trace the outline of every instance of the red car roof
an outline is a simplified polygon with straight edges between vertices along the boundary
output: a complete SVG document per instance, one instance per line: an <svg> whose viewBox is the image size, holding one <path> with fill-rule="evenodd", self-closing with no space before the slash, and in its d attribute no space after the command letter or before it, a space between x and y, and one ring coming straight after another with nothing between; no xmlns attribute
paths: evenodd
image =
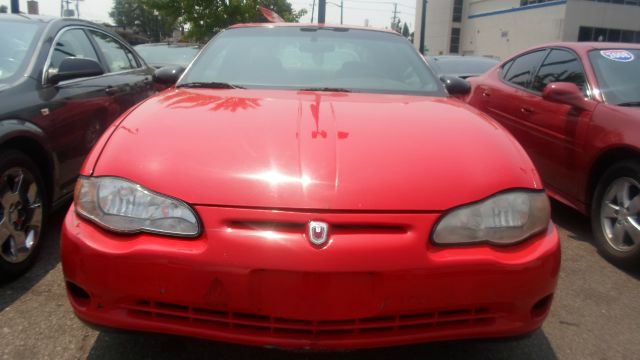
<svg viewBox="0 0 640 360"><path fill-rule="evenodd" d="M605 49L640 49L640 44L630 43L608 42L552 42L534 46L527 49L512 54L504 58L503 63L511 59L527 52L539 49L553 47L561 47L568 48L573 50L582 56L586 55L590 50Z"/></svg>
<svg viewBox="0 0 640 360"><path fill-rule="evenodd" d="M608 42L557 42L536 46L536 48L545 47L551 47L555 46L562 47L567 47L579 51L587 51L595 49L627 48L636 49L640 49L640 44L630 43Z"/></svg>

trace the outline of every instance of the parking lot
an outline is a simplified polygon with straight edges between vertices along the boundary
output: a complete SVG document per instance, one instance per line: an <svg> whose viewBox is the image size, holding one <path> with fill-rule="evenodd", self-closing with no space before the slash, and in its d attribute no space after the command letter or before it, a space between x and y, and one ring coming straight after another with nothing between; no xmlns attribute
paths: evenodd
<svg viewBox="0 0 640 360"><path fill-rule="evenodd" d="M452 342L335 353L292 352L232 345L164 335L128 333L101 333L87 327L75 318L66 299L59 255L59 230L66 208L56 212L52 217L50 230L46 237L41 259L30 272L15 282L0 286L0 355L1 359L162 359L185 358L248 359L432 359L436 358L457 359L626 359L639 358L640 347L640 274L625 272L610 265L599 256L591 243L588 220L565 206L553 203L553 218L561 231L563 259L560 281L551 313L542 329L525 338L508 340Z"/></svg>

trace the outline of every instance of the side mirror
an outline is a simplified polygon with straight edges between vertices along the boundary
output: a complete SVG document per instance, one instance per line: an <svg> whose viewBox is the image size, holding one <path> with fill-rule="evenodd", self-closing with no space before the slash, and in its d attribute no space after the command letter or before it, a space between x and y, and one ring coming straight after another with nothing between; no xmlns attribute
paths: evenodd
<svg viewBox="0 0 640 360"><path fill-rule="evenodd" d="M51 84L56 84L62 81L85 77L98 76L104 74L104 72L100 64L96 61L92 59L72 57L67 57L62 60L57 70L49 70L47 81Z"/></svg>
<svg viewBox="0 0 640 360"><path fill-rule="evenodd" d="M153 81L158 84L166 86L171 86L175 84L179 79L185 70L185 68L181 66L166 66L168 67L163 67L155 71L153 75Z"/></svg>
<svg viewBox="0 0 640 360"><path fill-rule="evenodd" d="M582 91L578 87L576 84L568 82L554 82L545 86L542 96L546 100L553 102L570 105L578 109L592 111L594 107L594 103L586 98Z"/></svg>
<svg viewBox="0 0 640 360"><path fill-rule="evenodd" d="M444 75L439 78L443 83L448 93L453 96L463 96L469 94L471 91L471 86L469 82L465 80L458 77Z"/></svg>

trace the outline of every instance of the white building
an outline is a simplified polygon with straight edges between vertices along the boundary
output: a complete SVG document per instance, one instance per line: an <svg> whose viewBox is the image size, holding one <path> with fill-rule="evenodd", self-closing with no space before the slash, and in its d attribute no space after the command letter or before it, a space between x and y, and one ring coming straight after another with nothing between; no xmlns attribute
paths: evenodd
<svg viewBox="0 0 640 360"><path fill-rule="evenodd" d="M544 43L556 41L604 41L640 43L640 0L427 0L427 8L425 39L425 48L430 55L452 54L495 56L503 58L521 50ZM425 0L416 0L416 15L415 42L417 48L420 42L421 16L422 6Z"/></svg>

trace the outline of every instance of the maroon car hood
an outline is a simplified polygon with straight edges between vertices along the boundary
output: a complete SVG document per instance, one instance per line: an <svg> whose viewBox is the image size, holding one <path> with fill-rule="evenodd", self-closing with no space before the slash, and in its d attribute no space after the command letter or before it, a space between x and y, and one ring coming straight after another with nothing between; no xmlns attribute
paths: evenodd
<svg viewBox="0 0 640 360"><path fill-rule="evenodd" d="M507 188L540 188L540 181L526 154L505 130L478 112L455 100L428 97L373 94L251 90L204 90L182 89L166 91L147 101L131 113L114 131L95 164L93 174L97 176L115 175L127 178L158 192L177 197L193 204L275 208L362 210L441 210L480 199ZM85 171L90 171L93 164L87 164Z"/></svg>

